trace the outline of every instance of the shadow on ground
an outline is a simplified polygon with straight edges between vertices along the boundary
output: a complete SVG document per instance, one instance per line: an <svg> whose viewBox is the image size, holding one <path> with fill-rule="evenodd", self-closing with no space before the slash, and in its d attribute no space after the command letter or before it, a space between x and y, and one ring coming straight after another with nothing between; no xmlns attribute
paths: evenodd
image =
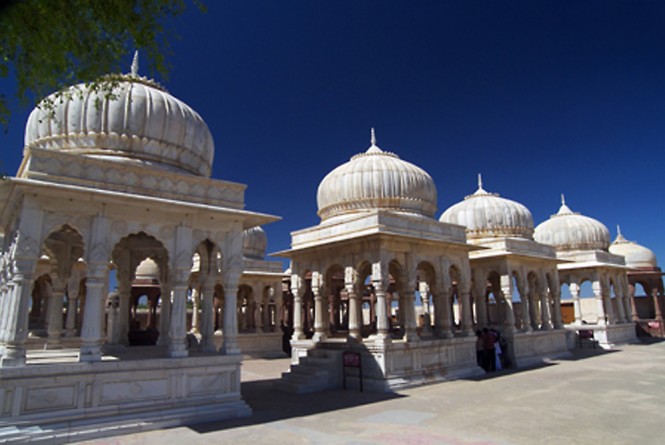
<svg viewBox="0 0 665 445"><path fill-rule="evenodd" d="M240 427L271 422L338 410L400 398L405 396L393 393L380 393L360 392L356 390L331 390L299 395L282 392L272 388L276 379L260 380L242 383L241 388L243 399L253 408L253 416L237 419L232 419L189 426L189 428L199 433L206 433Z"/></svg>

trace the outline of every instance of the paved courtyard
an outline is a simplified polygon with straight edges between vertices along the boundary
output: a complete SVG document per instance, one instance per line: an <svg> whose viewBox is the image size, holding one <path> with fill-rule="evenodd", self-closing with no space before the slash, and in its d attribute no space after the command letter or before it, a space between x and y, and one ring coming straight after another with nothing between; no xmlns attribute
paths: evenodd
<svg viewBox="0 0 665 445"><path fill-rule="evenodd" d="M288 367L288 359L248 360L243 366L243 395L255 412L251 418L141 433L85 442L89 444L156 444L165 445L232 444L355 444L591 444L662 443L665 405L665 342L624 346L620 351L610 352L589 349L576 352L573 358L526 370L500 372L474 380L463 380L408 389L395 394L373 394L354 391L329 391L301 396L280 393L271 389L271 380Z"/></svg>

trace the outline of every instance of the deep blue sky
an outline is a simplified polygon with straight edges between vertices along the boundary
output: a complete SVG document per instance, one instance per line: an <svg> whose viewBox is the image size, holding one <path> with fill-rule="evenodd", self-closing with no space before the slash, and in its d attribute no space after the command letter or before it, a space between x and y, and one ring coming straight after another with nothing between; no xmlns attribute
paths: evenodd
<svg viewBox="0 0 665 445"><path fill-rule="evenodd" d="M290 247L290 231L317 224L316 189L326 173L369 146L369 127L376 126L378 145L425 169L437 182L440 213L476 190L476 173L483 173L485 188L528 206L537 225L559 209L560 193L565 193L570 208L604 222L614 237L619 223L625 236L653 249L662 263L665 259L665 241L662 222L665 187L665 1L450 1L438 0L368 1L359 0L329 1L209 1L206 15L192 7L173 24L181 39L173 42L172 71L165 87L200 113L211 129L216 146L213 177L247 183L246 208L283 216L283 221L267 226L270 253ZM5 172L15 173L21 158L24 123L30 110L16 108L8 134L0 134L0 157Z"/></svg>

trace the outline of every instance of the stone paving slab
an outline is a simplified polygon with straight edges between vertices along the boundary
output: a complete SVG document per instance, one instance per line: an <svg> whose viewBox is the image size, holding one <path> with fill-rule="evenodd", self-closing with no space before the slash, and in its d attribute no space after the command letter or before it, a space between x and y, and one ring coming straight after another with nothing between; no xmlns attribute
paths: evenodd
<svg viewBox="0 0 665 445"><path fill-rule="evenodd" d="M243 395L254 410L254 416L250 418L140 433L85 442L89 444L117 444L204 445L230 443L259 445L302 444L441 444L445 445L472 444L595 444L662 443L665 403L665 342L624 346L620 351L585 350L576 352L571 360L562 360L527 370L505 371L470 380L461 380L403 390L396 394L374 394L338 390L298 396L272 391L270 380L288 368L288 359L270 360L249 360L243 363Z"/></svg>

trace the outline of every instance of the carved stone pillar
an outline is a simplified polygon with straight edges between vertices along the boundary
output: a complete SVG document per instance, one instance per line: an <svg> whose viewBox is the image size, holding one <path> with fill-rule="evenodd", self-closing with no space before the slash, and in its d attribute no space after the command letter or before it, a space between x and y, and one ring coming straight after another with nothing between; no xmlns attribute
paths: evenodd
<svg viewBox="0 0 665 445"><path fill-rule="evenodd" d="M575 324L580 325L582 324L582 314L580 296L580 288L578 282L571 281L569 288L573 302L574 312Z"/></svg>
<svg viewBox="0 0 665 445"><path fill-rule="evenodd" d="M550 289L550 293L552 298L553 316L553 324L555 329L563 329L563 322L561 308L560 288L556 287Z"/></svg>
<svg viewBox="0 0 665 445"><path fill-rule="evenodd" d="M633 284L629 284L629 292L631 311L631 319L634 323L639 321L639 317L636 305L635 296L635 288Z"/></svg>
<svg viewBox="0 0 665 445"><path fill-rule="evenodd" d="M633 307L631 303L632 299L630 293L630 289L626 274L625 273L621 275L620 281L622 289L623 301L626 323L630 323L633 322Z"/></svg>
<svg viewBox="0 0 665 445"><path fill-rule="evenodd" d="M188 357L186 334L186 306L188 286L188 277L191 269L176 265L174 269L174 280L172 288L172 296L171 319L169 329L169 356L173 358Z"/></svg>
<svg viewBox="0 0 665 445"><path fill-rule="evenodd" d="M319 341L326 338L326 334L324 330L324 310L323 299L321 295L322 277L320 273L315 271L316 272L312 272L311 286L314 300L314 330L313 341Z"/></svg>
<svg viewBox="0 0 665 445"><path fill-rule="evenodd" d="M302 299L304 291L304 285L303 281L299 275L294 273L291 277L291 291L293 295L293 327L294 331L292 336L293 340L300 340L305 338L303 327L303 310Z"/></svg>
<svg viewBox="0 0 665 445"><path fill-rule="evenodd" d="M513 288L512 277L509 275L501 275L501 292L500 299L504 307L504 325L505 333L514 333L515 329L515 319L512 298Z"/></svg>
<svg viewBox="0 0 665 445"><path fill-rule="evenodd" d="M200 334L200 328L199 313L201 302L200 293L197 283L191 287L192 309L191 328L190 332L194 334Z"/></svg>
<svg viewBox="0 0 665 445"><path fill-rule="evenodd" d="M80 288L80 283L81 277L79 272L73 272L67 282L67 309L66 313L65 336L68 337L75 337L77 329L76 320L77 322L77 315L78 299Z"/></svg>
<svg viewBox="0 0 665 445"><path fill-rule="evenodd" d="M480 279L477 274L474 283L473 292L476 309L476 318L477 328L481 328L488 325L487 310L486 297L485 299L486 283L484 279Z"/></svg>
<svg viewBox="0 0 665 445"><path fill-rule="evenodd" d="M206 280L202 286L202 294L200 299L202 307L201 316L201 350L204 352L216 352L216 347L214 341L214 310L213 306L214 294L214 286L212 280Z"/></svg>
<svg viewBox="0 0 665 445"><path fill-rule="evenodd" d="M436 324L435 330L439 328L439 335L444 338L452 338L453 336L451 318L452 318L451 309L450 292L449 288L445 285L438 290L439 298L435 300L435 305L438 299L439 303L440 309L435 309Z"/></svg>
<svg viewBox="0 0 665 445"><path fill-rule="evenodd" d="M458 287L461 298L462 311L461 322L461 328L463 336L469 336L473 335L472 311L470 293L470 287L468 283L463 283Z"/></svg>
<svg viewBox="0 0 665 445"><path fill-rule="evenodd" d="M225 292L224 309L223 344L219 352L226 355L237 354L241 352L237 339L238 331L237 317L236 313L237 307L237 296L240 277L240 272L229 272L225 274L224 286Z"/></svg>
<svg viewBox="0 0 665 445"><path fill-rule="evenodd" d="M252 286L253 313L252 314L254 318L254 329L256 333L261 333L263 329L262 311L263 301L263 287L261 283L257 283Z"/></svg>
<svg viewBox="0 0 665 445"><path fill-rule="evenodd" d="M399 293L402 297L400 302L401 306L399 311L404 313L404 341L411 342L419 340L416 329L415 308L415 294L417 286L415 279L415 276L411 277L406 277L406 283L402 284Z"/></svg>
<svg viewBox="0 0 665 445"><path fill-rule="evenodd" d="M388 277L387 272L380 261L372 264L372 282L375 290L376 300L377 335L377 339L388 339L388 324L386 302L386 292Z"/></svg>
<svg viewBox="0 0 665 445"><path fill-rule="evenodd" d="M520 296L522 317L521 330L524 332L532 332L533 328L531 315L532 309L531 295L532 293L530 284L528 290L524 289L524 285L519 284L524 281L518 280L517 285L517 289Z"/></svg>
<svg viewBox="0 0 665 445"><path fill-rule="evenodd" d="M160 283L160 303L159 337L156 345L167 346L170 342L169 335L169 331L171 316L172 299L171 288L171 282L167 280L162 279ZM122 304L122 298L121 300L121 306Z"/></svg>
<svg viewBox="0 0 665 445"><path fill-rule="evenodd" d="M131 284L131 276L128 271L126 272L121 272L116 274L118 291L118 306L115 333L112 340L113 344L125 345L129 345L130 315Z"/></svg>
<svg viewBox="0 0 665 445"><path fill-rule="evenodd" d="M103 343L102 329L100 321L101 315L104 311L104 306L106 298L104 286L106 282L106 277L107 269L106 264L98 264L94 265L90 264L88 270L88 275L86 281L86 302L84 312L83 324L81 331L81 345L79 355L79 361L84 362L100 361L102 356L101 347Z"/></svg>
<svg viewBox="0 0 665 445"><path fill-rule="evenodd" d="M0 314L0 320L2 327L0 334L0 367L20 367L26 365L26 353L25 344L28 333L28 316L30 299L33 285L33 276L37 261L36 255L33 259L17 259L4 265L12 270L6 271L11 278L7 286L0 290L0 303L2 307ZM32 256L37 254L37 245L32 245L27 248L33 252L24 252Z"/></svg>
<svg viewBox="0 0 665 445"><path fill-rule="evenodd" d="M349 312L349 320L348 324L350 337L356 339L361 339L360 312L360 301L357 289L358 275L353 267L345 267L345 288L348 296Z"/></svg>
<svg viewBox="0 0 665 445"><path fill-rule="evenodd" d="M63 303L65 291L65 285L60 278L54 277L50 295L48 303L49 307L49 320L47 332L48 336L46 345L46 349L60 349L63 323Z"/></svg>
<svg viewBox="0 0 665 445"><path fill-rule="evenodd" d="M540 330L548 330L552 329L551 317L550 310L550 306L548 301L547 289L543 282L537 289L537 291L540 301L540 308L541 312L540 315L541 321Z"/></svg>
<svg viewBox="0 0 665 445"><path fill-rule="evenodd" d="M604 326L606 322L603 291L601 283L599 279L594 279L592 283L592 287L595 301L596 303L596 309L597 315L596 324Z"/></svg>
<svg viewBox="0 0 665 445"><path fill-rule="evenodd" d="M627 322L626 314L624 310L623 297L622 286L621 286L619 277L617 276L613 282L613 287L615 296L614 301L616 308L616 315L617 322L622 324Z"/></svg>

